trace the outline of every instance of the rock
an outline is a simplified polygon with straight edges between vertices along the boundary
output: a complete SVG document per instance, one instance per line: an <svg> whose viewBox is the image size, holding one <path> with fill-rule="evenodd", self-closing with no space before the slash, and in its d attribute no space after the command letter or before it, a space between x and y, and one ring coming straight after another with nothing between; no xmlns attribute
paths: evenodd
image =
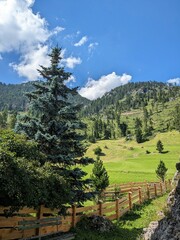
<svg viewBox="0 0 180 240"><path fill-rule="evenodd" d="M180 171L179 173L180 167L180 166L179 162L176 166L178 170L174 176L173 183L175 189L170 192L167 203L168 209L165 215L167 215L165 217L158 222L151 222L148 228L144 229L142 237L142 239L147 240L180 240Z"/></svg>

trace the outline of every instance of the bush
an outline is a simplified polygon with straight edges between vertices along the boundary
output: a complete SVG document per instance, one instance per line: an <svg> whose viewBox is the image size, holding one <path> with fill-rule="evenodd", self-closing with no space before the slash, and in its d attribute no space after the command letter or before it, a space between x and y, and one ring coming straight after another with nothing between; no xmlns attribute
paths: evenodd
<svg viewBox="0 0 180 240"><path fill-rule="evenodd" d="M95 155L100 156L102 154L102 150L99 146L93 150Z"/></svg>
<svg viewBox="0 0 180 240"><path fill-rule="evenodd" d="M40 204L44 204L48 207L55 208L61 207L61 205L66 203L68 198L69 189L67 184L64 180L60 175L56 173L49 162L42 166L39 160L43 160L43 155L39 151L37 146L34 142L30 141L30 142L23 136L14 133L10 131L1 131L0 136L0 201L0 205L5 206L11 206L10 211L6 214L11 214L24 206L37 208Z"/></svg>

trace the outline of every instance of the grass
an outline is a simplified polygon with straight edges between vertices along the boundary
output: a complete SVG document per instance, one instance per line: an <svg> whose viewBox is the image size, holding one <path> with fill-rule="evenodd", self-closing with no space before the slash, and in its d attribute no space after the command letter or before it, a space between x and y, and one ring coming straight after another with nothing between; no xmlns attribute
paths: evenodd
<svg viewBox="0 0 180 240"><path fill-rule="evenodd" d="M113 232L105 233L100 233L86 228L86 230L76 228L76 232L77 234L75 239L82 240L132 240L141 239L139 238L142 232L143 228L147 227L151 221L155 221L159 220L163 217L162 216L161 212L163 211L167 197L167 193L165 195L156 199L147 202L140 206L136 206L134 210L128 213L121 218L117 221L114 221L115 226L115 230Z"/></svg>
<svg viewBox="0 0 180 240"><path fill-rule="evenodd" d="M152 181L157 180L156 176L155 171L160 160L163 160L168 170L167 174L167 178L172 178L176 170L175 167L176 162L178 162L180 158L180 133L176 131L170 131L172 132L161 133L157 134L154 138L149 141L139 144L134 141L125 141L125 139L111 140L102 140L90 146L87 151L86 156L95 157L93 150L98 146L100 146L103 153L101 157L107 170L110 177L110 183L134 182L141 181ZM164 146L164 153L159 154L156 148L157 140L161 140ZM90 175L92 166L85 167L85 169ZM147 149L150 153L148 155L146 152Z"/></svg>

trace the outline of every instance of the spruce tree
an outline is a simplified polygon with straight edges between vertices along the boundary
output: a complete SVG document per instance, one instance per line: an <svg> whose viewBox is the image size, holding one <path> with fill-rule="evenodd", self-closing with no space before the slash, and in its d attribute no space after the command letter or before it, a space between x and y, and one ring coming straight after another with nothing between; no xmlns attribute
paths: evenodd
<svg viewBox="0 0 180 240"><path fill-rule="evenodd" d="M46 155L46 161L50 163L53 167L53 171L55 171L64 178L70 191L69 203L71 204L75 202L81 203L93 196L85 191L86 187L90 182L90 179L83 178L86 174L81 168L76 166L87 165L93 162L93 159L83 157L86 149L82 142L83 137L82 130L85 126L78 118L78 111L80 110L80 106L69 100L73 96L77 95L77 88L70 89L65 85L65 81L67 81L72 74L68 72L65 72L64 67L60 66L62 58L61 55L61 49L58 47L54 47L50 55L50 61L51 63L49 67L43 67L42 65L40 70L38 70L42 78L42 80L33 83L35 90L27 94L30 101L28 113L20 118L15 129L18 132L25 133L29 139L34 139L38 144L41 152Z"/></svg>
<svg viewBox="0 0 180 240"><path fill-rule="evenodd" d="M98 197L98 201L104 189L108 187L109 183L109 177L107 172L104 166L103 167L103 162L100 158L100 156L97 156L97 160L95 161L94 166L92 170L92 174L91 176L93 183L94 189L97 193Z"/></svg>
<svg viewBox="0 0 180 240"><path fill-rule="evenodd" d="M160 162L157 168L156 173L158 178L164 182L165 180L166 173L168 169L166 168L165 164L161 159Z"/></svg>
<svg viewBox="0 0 180 240"><path fill-rule="evenodd" d="M158 150L159 153L162 153L163 149L164 149L163 144L161 141L162 140L158 140L156 147L157 147L156 150Z"/></svg>

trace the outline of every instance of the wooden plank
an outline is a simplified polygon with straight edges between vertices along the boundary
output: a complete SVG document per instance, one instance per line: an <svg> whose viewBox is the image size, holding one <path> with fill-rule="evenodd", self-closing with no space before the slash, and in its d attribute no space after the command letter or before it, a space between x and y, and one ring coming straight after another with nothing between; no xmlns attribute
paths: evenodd
<svg viewBox="0 0 180 240"><path fill-rule="evenodd" d="M114 215L106 216L106 218L108 218L110 220L115 220L116 218L116 214L112 214Z"/></svg>
<svg viewBox="0 0 180 240"><path fill-rule="evenodd" d="M127 212L129 211L129 207L125 208L124 209L120 211L120 216L122 216Z"/></svg>
<svg viewBox="0 0 180 240"><path fill-rule="evenodd" d="M109 208L103 209L103 214L111 212L115 212L116 211L116 207L113 207Z"/></svg>
<svg viewBox="0 0 180 240"><path fill-rule="evenodd" d="M14 216L14 217L7 218L3 217L0 217L0 227L14 227L18 226L18 222L24 220L28 219L29 220L35 220L37 219L33 217L29 217L27 218Z"/></svg>
<svg viewBox="0 0 180 240"><path fill-rule="evenodd" d="M24 234L22 231L18 231L15 229L0 229L0 234L1 238L0 239L5 240L17 239L21 238L25 238L35 236L35 230L30 230L24 231Z"/></svg>
<svg viewBox="0 0 180 240"><path fill-rule="evenodd" d="M76 213L88 211L96 210L100 207L97 205L93 205L95 206L90 206L84 207L76 208Z"/></svg>
<svg viewBox="0 0 180 240"><path fill-rule="evenodd" d="M45 227L42 227L41 230L41 235L43 235L53 233L60 231L60 225L59 227L57 226L49 226Z"/></svg>
<svg viewBox="0 0 180 240"><path fill-rule="evenodd" d="M99 215L99 211L95 211L94 210L93 215ZM86 216L92 216L92 213L87 213Z"/></svg>
<svg viewBox="0 0 180 240"><path fill-rule="evenodd" d="M129 204L129 200L127 200L125 201L120 204L119 205L120 208L128 204Z"/></svg>
<svg viewBox="0 0 180 240"><path fill-rule="evenodd" d="M115 205L115 201L111 202L109 202L103 203L103 208L109 207L113 205Z"/></svg>

